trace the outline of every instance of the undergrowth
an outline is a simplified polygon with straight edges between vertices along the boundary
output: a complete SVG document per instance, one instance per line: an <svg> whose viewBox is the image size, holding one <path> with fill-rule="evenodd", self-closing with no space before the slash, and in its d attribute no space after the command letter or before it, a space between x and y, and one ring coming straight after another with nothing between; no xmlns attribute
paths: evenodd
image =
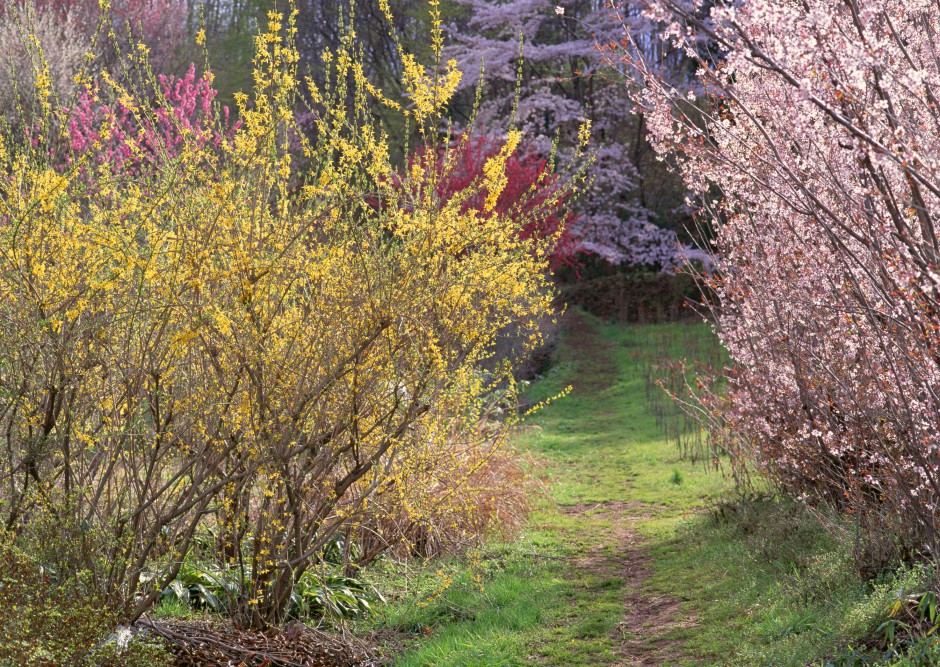
<svg viewBox="0 0 940 667"><path fill-rule="evenodd" d="M792 501L768 496L747 498L716 505L677 531L673 538L659 543L654 550L657 564L652 586L659 591L683 597L686 611L697 619L695 626L677 635L689 656L710 657L693 664L846 667L854 665L935 664L930 662L900 663L893 662L906 653L910 643L901 630L889 641L886 623L896 600L924 594L929 574L922 568L902 568L868 581L857 572L852 552L852 535L837 517L821 516Z"/></svg>
<svg viewBox="0 0 940 667"><path fill-rule="evenodd" d="M711 335L705 325L606 326L585 317L588 328L565 334L553 368L529 390L528 400L535 404L575 383L574 392L519 428L515 445L528 451L535 495L527 530L511 543L491 542L457 557L401 562L388 557L357 573L345 609L308 614L385 641L400 667L432 666L561 665L592 667L624 663L625 634L668 649L668 665L689 665L853 667L857 666L914 667L940 665L937 647L940 599L934 587L935 573L924 566L907 566L871 579L860 576L853 557L853 526L832 512L815 511L765 490L741 496L721 474L681 457L645 403L648 346L660 340L676 356L675 341ZM617 572L583 566L585 553L615 563L623 546L612 538L612 517L598 507L638 507L635 528L651 558L650 575L639 590ZM156 612L166 617L188 617L212 610L212 600L200 587L223 599L206 574L184 569L180 579L189 594L168 590ZM650 605L679 600L678 611L662 626L623 627L627 604L639 594ZM330 587L343 589L349 582L327 578L308 588L316 595ZM374 591L360 608L356 591Z"/></svg>

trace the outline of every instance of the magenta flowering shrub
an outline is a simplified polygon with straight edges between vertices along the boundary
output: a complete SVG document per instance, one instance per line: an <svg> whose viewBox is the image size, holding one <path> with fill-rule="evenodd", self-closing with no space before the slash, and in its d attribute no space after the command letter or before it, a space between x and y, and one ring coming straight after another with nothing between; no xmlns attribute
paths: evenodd
<svg viewBox="0 0 940 667"><path fill-rule="evenodd" d="M935 551L940 533L940 124L940 61L937 45L940 9L926 0L751 0L705 11L699 1L659 0L647 4L647 16L666 25L666 35L698 60L699 95L685 93L664 80L630 43L605 45L607 58L638 81L636 100L646 115L657 150L675 156L687 184L705 203L704 213L715 223L720 277L713 282L720 299L718 332L733 357L729 389L712 432L739 460L759 469L793 495L836 502L857 517L862 535L880 535L882 544ZM707 39L720 59L706 60L695 47Z"/></svg>
<svg viewBox="0 0 940 667"><path fill-rule="evenodd" d="M218 145L239 126L241 121L231 122L228 107L222 107L221 118L216 119L213 102L218 92L213 89L208 76L198 77L192 65L184 76L158 75L159 92L153 109L144 114L123 104L120 99L103 98L98 89L87 89L79 95L76 105L67 111L67 125L73 156L82 157L86 156L100 164L107 163L126 171L135 172L149 162L176 157L187 142L194 142L199 148L210 142Z"/></svg>

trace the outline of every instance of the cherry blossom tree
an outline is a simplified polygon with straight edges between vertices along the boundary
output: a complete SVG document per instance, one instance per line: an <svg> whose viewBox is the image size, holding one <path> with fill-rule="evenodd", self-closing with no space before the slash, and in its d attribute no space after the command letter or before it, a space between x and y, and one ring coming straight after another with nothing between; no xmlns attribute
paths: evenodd
<svg viewBox="0 0 940 667"><path fill-rule="evenodd" d="M784 489L811 500L827 500L852 511L862 534L886 539L863 542L859 555L875 566L896 546L937 551L940 490L940 209L940 60L937 48L940 14L935 3L922 0L757 0L703 11L699 2L657 0L647 5L647 16L668 25L667 37L698 61L699 95L690 95L660 76L633 42L605 44L609 61L636 76L636 100L645 112L656 149L676 159L687 184L704 202L703 214L716 224L720 277L713 282L720 299L718 330L733 359L729 389L712 432L731 453L770 476ZM699 47L702 35L722 54L720 60L706 58Z"/></svg>

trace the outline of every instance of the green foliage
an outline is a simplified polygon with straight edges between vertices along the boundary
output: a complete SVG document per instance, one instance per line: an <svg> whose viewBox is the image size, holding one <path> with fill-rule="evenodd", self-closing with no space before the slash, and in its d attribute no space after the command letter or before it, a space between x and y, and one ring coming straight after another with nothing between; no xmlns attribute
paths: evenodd
<svg viewBox="0 0 940 667"><path fill-rule="evenodd" d="M154 618L159 619L168 619L177 620L188 619L200 614L192 609L188 603L182 602L175 598L168 597L161 600L157 605L153 607L149 615Z"/></svg>
<svg viewBox="0 0 940 667"><path fill-rule="evenodd" d="M214 612L223 612L232 608L235 602L242 593L244 588L236 570L228 570L208 565L202 566L184 562L177 577L164 589L161 595L161 603L177 603L183 607Z"/></svg>
<svg viewBox="0 0 940 667"><path fill-rule="evenodd" d="M882 652L885 664L896 665L940 665L940 600L936 590L923 590L922 586L916 586L913 591L900 585L885 611L887 618L875 629L874 636ZM915 582L924 578L922 574L914 577Z"/></svg>
<svg viewBox="0 0 940 667"><path fill-rule="evenodd" d="M916 570L892 583L891 588L895 590L883 612L886 618L871 634L860 648L849 646L831 658L817 663L822 667L853 667L863 665L881 665L885 667L932 667L940 665L940 619L938 613L940 598L935 590L923 590L922 583L925 573Z"/></svg>
<svg viewBox="0 0 940 667"><path fill-rule="evenodd" d="M356 578L311 570L307 570L296 583L290 601L289 618L324 618L339 620L363 617L371 611L375 601L386 602L383 596L374 588Z"/></svg>
<svg viewBox="0 0 940 667"><path fill-rule="evenodd" d="M77 667L155 667L168 664L168 656L159 643L143 637L128 637L126 642L119 643L111 636L117 623L117 614L109 600L94 592L84 572L62 579L53 570L46 567L33 556L30 549L16 545L9 534L0 532L0 664L36 667L67 665Z"/></svg>
<svg viewBox="0 0 940 667"><path fill-rule="evenodd" d="M334 565L345 565L348 560L354 562L358 561L362 554L360 545L354 540L350 540L348 546L348 559L345 556L347 549L347 538L343 535L336 535L328 542L324 548L320 558L322 562Z"/></svg>
<svg viewBox="0 0 940 667"><path fill-rule="evenodd" d="M301 620L326 618L333 620L360 618L371 612L376 602L385 602L383 596L373 587L355 578L335 573L328 567L306 570L295 583L290 599L288 617ZM237 569L184 562L178 575L161 593L159 615L173 617L187 616L194 612L227 613L245 596L244 584ZM324 556L337 558L336 563L341 562L342 540L334 540L326 549Z"/></svg>
<svg viewBox="0 0 940 667"><path fill-rule="evenodd" d="M128 643L122 646L114 641L106 642L95 650L88 664L97 667L168 667L174 663L173 659L160 640L139 635L129 639Z"/></svg>
<svg viewBox="0 0 940 667"><path fill-rule="evenodd" d="M569 382L578 382L572 395L547 407L519 437L543 459L538 476L551 478L550 498L538 504L523 539L505 547L491 546L482 554L483 569L471 562L447 561L422 568L387 565L368 576L392 601L367 623L410 637L414 647L399 658L397 665L525 665L537 660L544 664L593 666L622 663L618 639L632 587L620 577L586 570L581 564L585 555L623 557L610 540L611 518L601 510L571 515L571 507L592 507L609 503L641 503L650 511L635 524L653 556L652 576L644 585L651 600L680 600L675 627L639 626L626 629L639 644L670 643L675 665L734 665L742 667L844 667L870 665L916 667L940 664L930 617L939 606L927 592L925 571L908 568L869 582L858 574L852 552L854 532L836 517L810 511L800 504L756 491L747 497L731 496L731 481L682 459L662 435L644 404L638 349L658 338L670 339L675 326L603 327L590 320L590 331L564 335L554 368L528 392L532 403L555 394ZM895 622L895 651L889 654L884 625L898 599L897 621L920 629L912 635ZM678 470L682 484L671 481ZM441 578L451 582L442 592Z"/></svg>

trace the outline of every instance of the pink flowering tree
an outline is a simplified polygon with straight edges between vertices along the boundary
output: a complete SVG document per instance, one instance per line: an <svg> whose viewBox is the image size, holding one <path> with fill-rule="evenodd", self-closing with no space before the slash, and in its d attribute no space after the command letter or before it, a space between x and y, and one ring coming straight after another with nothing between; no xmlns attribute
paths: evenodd
<svg viewBox="0 0 940 667"><path fill-rule="evenodd" d="M662 77L631 39L603 45L610 63L636 78L636 97L658 151L675 159L687 183L705 205L701 214L715 223L720 277L716 278L718 330L734 361L713 434L739 461L760 469L787 491L811 500L828 500L854 513L863 535L887 537L865 543L859 554L875 565L891 554L883 546L937 550L940 533L940 199L940 60L937 49L940 19L935 3L919 0L759 0L704 11L698 1L657 0L647 5L647 17L667 25L666 38L698 60L698 93L688 93ZM723 55L719 62L701 57L701 39L707 39Z"/></svg>
<svg viewBox="0 0 940 667"><path fill-rule="evenodd" d="M507 118L514 117L536 152L544 156L555 153L563 164L573 153L581 123L590 120L596 155L589 177L589 184L575 206L578 214L572 228L581 252L594 253L613 265L640 265L670 268L677 266L681 249L675 231L660 227L656 210L676 209L664 203L671 198L681 201L682 193L662 187L670 178L649 177L648 166L660 164L651 159L642 130L642 119L630 115L631 106L619 81L611 75L595 45L594 35L617 31L619 23L607 9L579 0L558 3L548 0L458 0L466 17L451 24L449 52L465 74L462 84L469 94L477 87L482 64L485 89L476 122L485 134L502 130ZM631 32L650 45L651 54L663 69L676 69L684 61L676 50L662 48L660 41L650 39L652 24L639 14L630 18Z"/></svg>

